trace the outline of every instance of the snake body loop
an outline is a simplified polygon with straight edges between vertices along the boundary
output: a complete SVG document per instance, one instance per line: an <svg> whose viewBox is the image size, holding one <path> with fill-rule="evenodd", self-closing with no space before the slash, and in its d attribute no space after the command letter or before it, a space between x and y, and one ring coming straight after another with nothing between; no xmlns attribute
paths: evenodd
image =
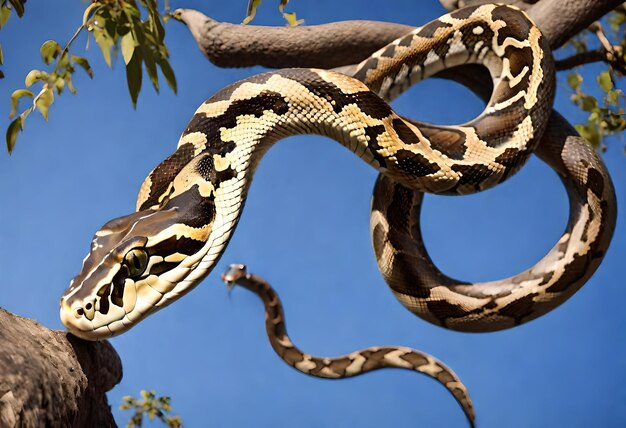
<svg viewBox="0 0 626 428"><path fill-rule="evenodd" d="M150 314L176 300L200 282L211 271L224 250L239 219L256 166L273 142L295 134L317 134L332 137L382 173L373 202L372 230L379 267L402 302L415 313L441 325L464 330L491 330L509 327L542 314L565 300L593 272L610 240L615 215L610 179L593 152L569 143L551 152L552 165L567 165L562 172L571 184L573 222L570 230L549 256L528 272L509 280L480 285L453 282L430 266L417 228L420 193L461 194L483 190L510 177L535 149L548 123L554 92L554 73L551 55L539 30L525 14L510 6L484 5L462 9L444 16L395 41L358 66L353 77L329 71L312 69L290 69L256 75L226 87L201 105L182 134L176 151L150 173L140 189L136 212L109 222L94 235L90 253L61 300L61 317L66 326L79 337L95 340L124 332ZM492 76L494 91L483 113L465 125L440 126L404 120L385 103L412 84L447 67L468 63L483 64Z"/></svg>

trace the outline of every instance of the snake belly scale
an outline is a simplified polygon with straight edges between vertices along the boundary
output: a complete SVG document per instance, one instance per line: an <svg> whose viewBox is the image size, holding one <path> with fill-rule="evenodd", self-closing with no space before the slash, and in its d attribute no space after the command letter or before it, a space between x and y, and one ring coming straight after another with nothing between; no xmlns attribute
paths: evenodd
<svg viewBox="0 0 626 428"><path fill-rule="evenodd" d="M61 319L74 334L93 341L122 333L192 289L212 270L225 248L238 221L256 166L273 143L292 134L322 134L339 142L376 169L391 183L382 196L376 189L373 216L374 243L380 268L398 297L411 310L430 321L453 328L469 330L490 330L509 327L525 320L498 299L504 297L521 302L513 291L526 283L522 278L514 286L495 284L473 291L471 283L459 285L420 280L419 266L413 276L403 263L411 251L399 246L400 241L418 248L422 245L414 226L407 228L406 216L387 216L401 203L407 216L420 202L397 189L444 194L463 194L484 190L510 177L536 148L549 120L554 92L553 59L539 30L524 13L510 6L487 5L466 8L442 17L393 42L360 65L353 77L331 71L314 69L289 69L256 75L226 87L200 106L183 132L175 152L150 172L140 189L135 213L108 222L96 233L80 273L73 280L61 300ZM410 121L398 116L386 103L413 83L449 67L469 63L482 64L489 70L495 89L483 113L465 125L440 126ZM594 246L595 261L610 240L612 213L605 200L613 189L601 163L585 158L564 174L572 174L580 195L591 195L602 212L583 216L589 233L567 241L572 245ZM574 278L561 274L559 299L528 300L529 293L523 294L524 310L540 307L542 313L564 300L564 296L598 265L594 260ZM550 274L554 260L568 259L560 252L541 264L544 279ZM585 201L576 200L576 206L590 207ZM498 310L507 308L508 312L499 318ZM568 262L558 265L566 272ZM591 154L578 150L583 157Z"/></svg>

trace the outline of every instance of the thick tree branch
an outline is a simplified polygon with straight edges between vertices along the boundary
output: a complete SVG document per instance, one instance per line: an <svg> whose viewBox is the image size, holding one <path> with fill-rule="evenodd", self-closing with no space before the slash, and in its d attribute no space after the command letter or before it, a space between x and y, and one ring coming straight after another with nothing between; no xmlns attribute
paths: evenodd
<svg viewBox="0 0 626 428"><path fill-rule="evenodd" d="M105 393L122 380L122 368L119 356L108 342L90 342L79 339L63 331L50 330L31 320L19 317L0 308L0 427L27 427L50 426L58 427L87 426L109 427L115 425Z"/></svg>
<svg viewBox="0 0 626 428"><path fill-rule="evenodd" d="M556 49L564 44L571 38L611 11L622 4L624 0L542 0L532 7L528 9L528 13L542 31L545 37L547 38L552 49Z"/></svg>
<svg viewBox="0 0 626 428"><path fill-rule="evenodd" d="M359 62L390 41L410 32L413 27L400 24L374 21L348 21L312 26L278 27L251 26L218 22L197 11L189 9L178 9L173 16L186 24L202 51L211 62L221 67L241 67L260 65L272 68L295 67L313 67L330 68Z"/></svg>
<svg viewBox="0 0 626 428"><path fill-rule="evenodd" d="M332 68L357 63L366 58L381 47L412 30L410 26L385 22L369 21L346 21L320 25L296 27L277 27L247 26L218 22L197 11L189 9L180 9L175 12L175 17L186 24L200 47L210 61L221 67L239 67L260 65L272 68L295 67L311 67ZM553 49L560 47L573 36L613 9L621 5L623 0L542 0L533 4L533 0L508 0L503 2L523 6L541 29ZM459 0L441 0L448 6L458 5ZM480 3L484 0L464 0L465 4Z"/></svg>

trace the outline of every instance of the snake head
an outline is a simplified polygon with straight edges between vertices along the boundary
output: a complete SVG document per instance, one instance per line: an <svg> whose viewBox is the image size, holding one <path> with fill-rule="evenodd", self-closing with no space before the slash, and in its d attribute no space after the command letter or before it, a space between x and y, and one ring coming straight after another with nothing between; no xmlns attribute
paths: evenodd
<svg viewBox="0 0 626 428"><path fill-rule="evenodd" d="M143 318L166 304L173 294L177 297L181 292L176 289L179 283L187 284L184 280L198 263L197 253L205 244L206 234L199 229L189 231L179 223L179 209L172 208L164 210L151 210L141 211L112 220L102 227L93 238L90 252L83 262L82 270L71 282L61 299L60 317L63 323L74 335L90 340L99 340L119 334L127 330Z"/></svg>

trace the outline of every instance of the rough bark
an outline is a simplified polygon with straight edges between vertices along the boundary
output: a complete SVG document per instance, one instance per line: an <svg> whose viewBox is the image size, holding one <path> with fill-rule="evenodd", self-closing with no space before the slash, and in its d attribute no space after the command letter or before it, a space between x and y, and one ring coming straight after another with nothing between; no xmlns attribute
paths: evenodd
<svg viewBox="0 0 626 428"><path fill-rule="evenodd" d="M395 23L372 21L346 21L329 24L295 27L277 27L247 26L218 22L196 10L179 8L174 15L187 25L201 50L209 60L221 67L239 67L260 65L272 68L295 67L309 67L332 68L357 63L371 55L374 51L415 28ZM622 3L623 0L502 0L498 3L510 3L524 8L535 21L547 38L552 49L562 46L567 40ZM490 2L486 0L440 0L443 5L450 9L465 5Z"/></svg>
<svg viewBox="0 0 626 428"><path fill-rule="evenodd" d="M0 308L0 427L111 427L115 424L105 393L114 387L122 379L122 366L118 355L108 342L90 342L82 340L62 331L48 329L32 320L20 317Z"/></svg>

